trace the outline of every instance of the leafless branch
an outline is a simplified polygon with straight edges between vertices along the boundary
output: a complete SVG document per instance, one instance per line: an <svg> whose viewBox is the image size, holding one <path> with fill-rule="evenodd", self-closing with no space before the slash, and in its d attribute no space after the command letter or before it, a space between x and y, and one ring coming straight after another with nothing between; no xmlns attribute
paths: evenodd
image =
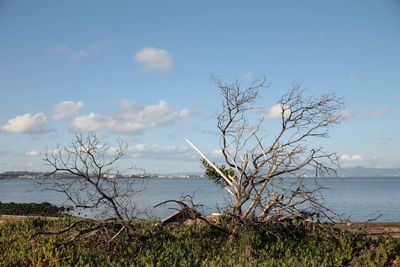
<svg viewBox="0 0 400 267"><path fill-rule="evenodd" d="M261 110L258 106L259 90L265 87L265 79L254 80L249 86L244 87L241 82L225 83L217 78L213 79L222 96L222 110L217 117L217 127L221 134L220 145L224 160L228 167L235 172L234 179L226 185L233 194L234 203L232 209L234 215L243 218L257 218L261 220L277 220L292 217L318 220L329 213L328 209L324 206L319 198L321 187L317 181L318 177L335 174L335 169L338 165L338 158L336 154L325 152L321 146L312 147L319 138L327 138L331 127L337 124L342 120L343 100L333 95L324 95L318 98L314 97L306 97L306 90L301 88L299 83L294 84L292 89L278 101L280 109L280 122L278 130L267 134L271 139L267 140L263 125L269 122L262 115L256 119L255 114ZM314 169L314 180L305 178L305 170Z"/></svg>
<svg viewBox="0 0 400 267"><path fill-rule="evenodd" d="M116 163L127 153L127 145L118 139L117 146L111 146L105 143L101 143L95 134L83 135L76 135L70 146L64 147L59 147L46 153L44 160L53 170L41 184L47 190L53 190L64 194L69 204L78 209L88 209L93 212L102 219L109 218L107 221L99 220L95 221L94 225L86 227L82 220L77 221L67 228L54 231L50 231L36 234L61 234L67 231L77 231L76 236L69 241L73 242L76 239L89 233L93 233L102 229L106 231L107 227L118 225L122 225L120 229L125 229L129 228L129 222L137 217L139 213L134 204L132 197L143 189L136 179L123 177ZM114 240L119 234L108 238L108 240ZM61 178L53 178L56 173Z"/></svg>

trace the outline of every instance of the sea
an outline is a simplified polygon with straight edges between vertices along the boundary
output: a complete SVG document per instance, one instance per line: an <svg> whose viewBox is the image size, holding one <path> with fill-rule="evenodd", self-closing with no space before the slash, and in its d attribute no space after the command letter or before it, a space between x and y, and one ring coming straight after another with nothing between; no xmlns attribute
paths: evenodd
<svg viewBox="0 0 400 267"><path fill-rule="evenodd" d="M330 209L341 215L343 219L354 221L366 221L373 220L379 222L400 222L400 177L361 177L341 178L336 177L319 179L320 183L324 188L322 191L323 203ZM163 206L154 208L157 204L167 200L178 200L187 195L193 196L193 203L200 205L202 211L207 214L223 211L230 201L230 197L225 190L218 187L206 178L151 178L149 179L138 179L137 183L139 192L135 193L132 199L138 209L149 217L160 218L166 216L174 211L174 205ZM39 186L36 179L0 179L0 202L8 202L25 203L34 202L38 203L47 202L57 205L68 205L66 198L62 193L45 190Z"/></svg>

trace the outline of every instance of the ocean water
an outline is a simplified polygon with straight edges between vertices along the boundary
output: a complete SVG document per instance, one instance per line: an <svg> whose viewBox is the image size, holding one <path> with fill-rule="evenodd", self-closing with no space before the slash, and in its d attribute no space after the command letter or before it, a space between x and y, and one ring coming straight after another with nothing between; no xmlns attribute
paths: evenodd
<svg viewBox="0 0 400 267"><path fill-rule="evenodd" d="M378 217L376 221L392 221L400 222L400 177L377 177L359 178L355 177L353 178L325 178L319 181L326 188L322 191L325 205L336 212L344 215L343 218L349 218L353 221L366 221ZM229 201L229 196L224 190L220 189L207 179L203 178L184 179L176 178L169 179L148 179L138 182L138 187L143 189L141 192L134 195L132 201L134 201L139 209L146 211L149 216L158 217L162 217L172 212L168 207L152 208L157 204L169 199L179 199L185 195L192 195L195 203L203 205L203 211L208 214L217 211L226 206ZM0 202L49 202L58 205L68 204L64 195L54 191L42 191L40 187L38 188L34 180L24 179L4 179L0 181Z"/></svg>

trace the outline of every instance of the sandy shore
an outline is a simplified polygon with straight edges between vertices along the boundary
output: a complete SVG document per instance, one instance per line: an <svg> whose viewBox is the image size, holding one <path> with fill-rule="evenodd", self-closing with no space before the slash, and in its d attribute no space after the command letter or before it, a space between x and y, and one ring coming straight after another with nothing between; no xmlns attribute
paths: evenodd
<svg viewBox="0 0 400 267"><path fill-rule="evenodd" d="M356 231L360 231L365 233L369 236L391 236L396 238L400 238L400 222L367 222L369 223L361 222L355 222L353 223L341 224L337 224L338 227L342 229L355 232Z"/></svg>

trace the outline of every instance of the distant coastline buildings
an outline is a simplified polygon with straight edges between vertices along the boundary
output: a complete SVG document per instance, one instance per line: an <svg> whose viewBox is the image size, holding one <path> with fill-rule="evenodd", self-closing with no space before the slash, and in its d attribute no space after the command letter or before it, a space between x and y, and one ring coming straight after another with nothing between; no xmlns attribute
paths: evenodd
<svg viewBox="0 0 400 267"><path fill-rule="evenodd" d="M400 168L387 169L381 168L372 168L356 167L354 168L345 168L337 170L337 177L341 178L352 177L400 177ZM9 171L7 172L0 173L0 179L38 179L49 178L53 179L62 178L73 178L75 177L68 173L55 173L51 174L47 172L40 172L18 171ZM118 177L127 178L145 179L149 178L164 179L178 178L187 179L196 178L200 178L204 177L202 173L176 173L172 174L143 174L121 175ZM305 177L314 177L314 170L304 170L303 175ZM115 176L110 176L106 178L115 178Z"/></svg>
<svg viewBox="0 0 400 267"><path fill-rule="evenodd" d="M73 178L75 177L68 173L54 173L52 174L44 172L39 172L17 171L10 171L6 172L0 173L0 179L39 179L48 178L52 179L69 178ZM185 174L157 175L159 174L134 174L132 175L120 175L119 178L133 178L137 179L156 178L161 178L165 179L174 178L181 178L185 179L192 178L201 178L201 175ZM106 177L112 179L117 177L114 175L109 175Z"/></svg>

